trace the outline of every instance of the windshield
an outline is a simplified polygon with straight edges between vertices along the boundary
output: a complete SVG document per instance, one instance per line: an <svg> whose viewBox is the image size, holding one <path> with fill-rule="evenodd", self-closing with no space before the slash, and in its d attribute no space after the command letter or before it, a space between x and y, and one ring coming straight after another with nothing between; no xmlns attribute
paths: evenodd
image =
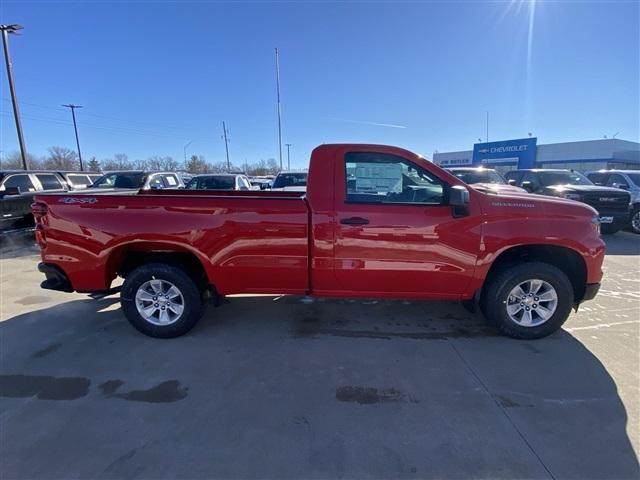
<svg viewBox="0 0 640 480"><path fill-rule="evenodd" d="M545 186L566 185L594 185L587 177L577 172L562 171L558 172L539 172L541 184Z"/></svg>
<svg viewBox="0 0 640 480"><path fill-rule="evenodd" d="M635 185L640 186L640 172L638 173L628 173L627 175L632 181Z"/></svg>
<svg viewBox="0 0 640 480"><path fill-rule="evenodd" d="M464 182L468 184L482 183L497 184L504 184L506 183L500 174L493 170L483 169L478 169L471 171L452 171L453 175L459 178Z"/></svg>
<svg viewBox="0 0 640 480"><path fill-rule="evenodd" d="M305 172L298 173L282 173L277 176L274 182L273 188L281 188L295 186L295 187L302 186L306 186L307 182L307 178L308 174Z"/></svg>
<svg viewBox="0 0 640 480"><path fill-rule="evenodd" d="M202 190L235 190L235 177L231 176L209 176L207 177L196 177L190 180L185 189Z"/></svg>
<svg viewBox="0 0 640 480"><path fill-rule="evenodd" d="M138 189L144 187L145 177L144 173L138 172L116 172L106 174L96 180L89 188L125 188Z"/></svg>

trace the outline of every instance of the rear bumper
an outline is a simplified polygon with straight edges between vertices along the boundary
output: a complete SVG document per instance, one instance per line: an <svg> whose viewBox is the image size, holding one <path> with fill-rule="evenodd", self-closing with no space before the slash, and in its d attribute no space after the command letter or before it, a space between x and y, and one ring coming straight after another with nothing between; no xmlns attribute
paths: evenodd
<svg viewBox="0 0 640 480"><path fill-rule="evenodd" d="M65 292L72 292L74 291L68 278L62 269L54 265L41 262L38 265L38 271L45 274L46 280L41 283L40 288Z"/></svg>
<svg viewBox="0 0 640 480"><path fill-rule="evenodd" d="M586 284L584 296L581 301L585 301L592 300L596 296L600 288L600 283L595 283L591 284Z"/></svg>

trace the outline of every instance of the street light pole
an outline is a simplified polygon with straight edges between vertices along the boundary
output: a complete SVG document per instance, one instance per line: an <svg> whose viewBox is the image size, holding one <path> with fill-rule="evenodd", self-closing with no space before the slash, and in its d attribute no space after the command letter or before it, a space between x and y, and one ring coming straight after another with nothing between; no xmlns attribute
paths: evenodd
<svg viewBox="0 0 640 480"><path fill-rule="evenodd" d="M79 160L80 167L80 171L83 171L83 165L80 147L78 134L75 115L75 109L83 107L79 105L70 104L66 104L62 107L66 107L71 110L74 128L76 141Z"/></svg>
<svg viewBox="0 0 640 480"><path fill-rule="evenodd" d="M278 124L278 136L279 156L280 170L282 170L282 140L281 117L281 111L280 88L280 82L279 59L279 53L278 48L275 48L276 71L277 93L277 102Z"/></svg>
<svg viewBox="0 0 640 480"><path fill-rule="evenodd" d="M230 174L230 163L228 145L227 131L226 126L224 121L222 122L223 128L223 134L225 145L226 154L227 166L227 170Z"/></svg>
<svg viewBox="0 0 640 480"><path fill-rule="evenodd" d="M285 144L287 148L287 158L288 170L292 169L291 168L290 163L290 146L291 148L292 144L288 143L286 144Z"/></svg>
<svg viewBox="0 0 640 480"><path fill-rule="evenodd" d="M187 152L186 154L187 149L193 142L194 141L190 141L185 145L184 145L183 149L184 157L185 167L186 169L187 157Z"/></svg>
<svg viewBox="0 0 640 480"><path fill-rule="evenodd" d="M3 46L8 79L12 101L13 110L16 128L17 131L23 166L24 170L28 170L27 159L27 154L20 118L19 106L17 101L13 76L12 62L9 49L9 43L8 34L17 34L17 31L23 29L20 25L14 24L10 25L0 25L0 29L2 33Z"/></svg>

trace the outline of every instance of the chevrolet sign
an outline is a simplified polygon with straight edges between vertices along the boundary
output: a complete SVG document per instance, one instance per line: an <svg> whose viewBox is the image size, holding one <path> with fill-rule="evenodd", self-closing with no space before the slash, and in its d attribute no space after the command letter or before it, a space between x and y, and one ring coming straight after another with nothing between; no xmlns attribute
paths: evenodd
<svg viewBox="0 0 640 480"><path fill-rule="evenodd" d="M472 165L492 165L492 163L503 164L513 162L513 168L533 168L535 164L537 137L521 139L486 143L479 143L474 145Z"/></svg>

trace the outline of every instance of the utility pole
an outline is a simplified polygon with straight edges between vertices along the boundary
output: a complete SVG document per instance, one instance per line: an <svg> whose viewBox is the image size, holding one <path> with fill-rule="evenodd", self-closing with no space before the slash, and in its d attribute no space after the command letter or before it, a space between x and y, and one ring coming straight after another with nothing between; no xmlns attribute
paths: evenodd
<svg viewBox="0 0 640 480"><path fill-rule="evenodd" d="M228 145L228 141L227 134L228 132L226 128L225 122L224 121L222 122L223 128L223 136L225 144L226 153L227 167L227 171L230 172L230 163Z"/></svg>
<svg viewBox="0 0 640 480"><path fill-rule="evenodd" d="M489 111L486 111L486 143L489 143Z"/></svg>
<svg viewBox="0 0 640 480"><path fill-rule="evenodd" d="M278 136L279 156L280 170L282 170L282 140L281 117L281 111L280 88L280 83L279 60L279 53L278 48L275 48L276 71L277 93L277 102L278 124Z"/></svg>
<svg viewBox="0 0 640 480"><path fill-rule="evenodd" d="M292 169L291 168L290 163L290 146L291 148L292 144L288 143L286 144L285 144L287 148L287 160L288 170Z"/></svg>
<svg viewBox="0 0 640 480"><path fill-rule="evenodd" d="M83 166L80 147L77 128L75 114L75 109L83 107L79 105L70 104L66 104L61 106L65 107L70 108L72 115L73 122L77 147L78 154L80 166L80 171L83 171Z"/></svg>
<svg viewBox="0 0 640 480"><path fill-rule="evenodd" d="M21 154L23 166L24 170L28 170L27 159L27 154L20 118L19 108L16 96L13 74L12 62L9 49L9 43L8 34L18 34L16 33L24 27L16 24L12 24L10 25L0 25L0 29L2 33L5 61L12 102L14 116Z"/></svg>
<svg viewBox="0 0 640 480"><path fill-rule="evenodd" d="M190 141L185 145L184 145L183 149L184 157L185 167L186 169L187 159L187 149L193 142L194 141Z"/></svg>

